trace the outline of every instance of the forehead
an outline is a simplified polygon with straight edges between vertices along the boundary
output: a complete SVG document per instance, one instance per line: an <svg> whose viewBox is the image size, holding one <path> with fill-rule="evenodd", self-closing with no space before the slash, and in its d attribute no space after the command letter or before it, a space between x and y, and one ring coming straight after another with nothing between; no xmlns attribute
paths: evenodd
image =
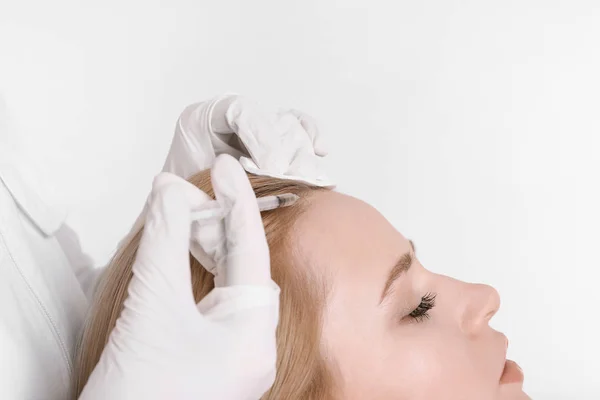
<svg viewBox="0 0 600 400"><path fill-rule="evenodd" d="M353 290L357 284L361 284L362 289L368 289L369 285L383 285L387 271L400 253L407 250L408 242L375 208L360 200L347 195L331 191L332 192L318 192L310 198L307 210L297 221L294 238L306 261L320 273L324 273L338 290Z"/></svg>
<svg viewBox="0 0 600 400"><path fill-rule="evenodd" d="M378 211L366 203L350 196L334 192L321 192L314 195L306 211L297 222L294 237L305 266L312 269L312 273L324 277L328 291L323 315L322 346L336 361L342 375L353 376L352 367L364 362L362 355L370 353L365 347L365 341L375 343L383 342L385 337L384 311L378 306L388 273L401 254L408 252L411 244ZM382 352L381 357L387 356Z"/></svg>

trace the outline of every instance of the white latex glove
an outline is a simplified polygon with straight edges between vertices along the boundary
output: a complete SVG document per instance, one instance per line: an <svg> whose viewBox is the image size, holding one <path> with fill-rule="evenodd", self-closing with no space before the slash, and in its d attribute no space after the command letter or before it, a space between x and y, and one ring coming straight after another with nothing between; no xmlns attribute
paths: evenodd
<svg viewBox="0 0 600 400"><path fill-rule="evenodd" d="M190 213L210 198L191 184L169 173L163 173L155 178L151 195L148 200L146 222L133 270L134 275L129 286L129 295L107 345L79 399L131 399L256 400L269 389L275 379L276 347L275 335L279 310L279 288L271 279L268 247L256 199L245 173L238 162L229 155L218 157L211 173L217 200L233 205L231 211L223 222L197 229L200 253L205 245L211 249L218 249L218 260L213 260L212 267L218 274L219 285L196 306L192 295L189 257L191 230ZM223 236L211 238L210 233Z"/></svg>
<svg viewBox="0 0 600 400"><path fill-rule="evenodd" d="M270 112L259 103L243 96L233 96L224 99L222 103L226 106L225 119L230 129L221 132L236 135L245 147L249 156L240 157L240 161L246 170L253 173L277 177L288 176L311 181L315 181L321 177L319 167L319 159L327 154L323 139L314 120L309 116L297 110L280 109ZM215 111L213 121L221 114Z"/></svg>
<svg viewBox="0 0 600 400"><path fill-rule="evenodd" d="M226 94L201 103L192 104L183 111L178 119L173 140L163 170L187 177L211 166L215 157L220 154L229 154L238 159L246 171L254 174L301 181L320 186L336 186L325 177L322 168L322 160L327 154L323 137L314 120L308 115L298 110L266 107L244 96L232 94Z"/></svg>

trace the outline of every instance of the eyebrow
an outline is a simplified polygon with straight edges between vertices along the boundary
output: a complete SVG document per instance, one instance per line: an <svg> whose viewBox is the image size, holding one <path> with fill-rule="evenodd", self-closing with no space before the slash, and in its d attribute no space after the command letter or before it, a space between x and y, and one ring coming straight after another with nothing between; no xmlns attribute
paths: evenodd
<svg viewBox="0 0 600 400"><path fill-rule="evenodd" d="M413 257L410 251L400 256L397 261L391 269L389 273L381 295L380 304L389 296L392 291L393 284L406 272L411 268L413 261ZM416 254L415 246L412 240L408 240L411 246L412 252Z"/></svg>

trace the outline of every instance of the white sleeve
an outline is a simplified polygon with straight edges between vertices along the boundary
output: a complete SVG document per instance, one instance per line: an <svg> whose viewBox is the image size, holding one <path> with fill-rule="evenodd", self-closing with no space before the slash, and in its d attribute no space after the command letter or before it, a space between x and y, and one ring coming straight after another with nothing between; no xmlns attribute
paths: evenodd
<svg viewBox="0 0 600 400"><path fill-rule="evenodd" d="M78 235L68 224L64 223L55 233L55 237L59 243L69 262L77 279L78 280L87 299L91 300L95 290L98 279L106 267L94 267L92 259L86 254L82 250Z"/></svg>

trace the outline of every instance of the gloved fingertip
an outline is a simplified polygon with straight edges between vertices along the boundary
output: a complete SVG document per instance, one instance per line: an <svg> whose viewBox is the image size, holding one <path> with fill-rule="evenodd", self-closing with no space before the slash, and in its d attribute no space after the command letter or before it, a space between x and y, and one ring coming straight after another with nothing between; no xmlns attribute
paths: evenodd
<svg viewBox="0 0 600 400"><path fill-rule="evenodd" d="M152 192L158 192L167 185L174 183L182 179L174 174L167 172L162 172L154 177L152 185Z"/></svg>
<svg viewBox="0 0 600 400"><path fill-rule="evenodd" d="M326 156L328 153L327 147L325 141L321 135L317 135L319 136L316 136L313 142L313 146L315 154L322 157Z"/></svg>
<svg viewBox="0 0 600 400"><path fill-rule="evenodd" d="M238 191L243 190L246 185L250 190L251 188L246 173L241 164L233 157L227 154L222 154L217 157L213 166L211 173L211 180L216 193L227 196L227 200L233 200L239 194ZM217 195L218 200L225 200L221 199Z"/></svg>
<svg viewBox="0 0 600 400"><path fill-rule="evenodd" d="M307 133L312 142L314 151L316 155L322 157L328 154L327 146L324 142L323 136L320 131L317 124L316 120L312 117L298 110L291 110L292 114L295 115L298 120L303 128Z"/></svg>
<svg viewBox="0 0 600 400"><path fill-rule="evenodd" d="M153 196L160 196L164 198L170 198L174 197L182 199L180 200L172 200L182 202L190 209L198 207L205 202L212 200L208 195L186 180L176 175L166 172L162 172L155 177L153 181L152 194Z"/></svg>
<svg viewBox="0 0 600 400"><path fill-rule="evenodd" d="M310 116L298 110L294 110L293 114L294 114L311 139L314 141L315 138L319 136L319 130L316 121Z"/></svg>

